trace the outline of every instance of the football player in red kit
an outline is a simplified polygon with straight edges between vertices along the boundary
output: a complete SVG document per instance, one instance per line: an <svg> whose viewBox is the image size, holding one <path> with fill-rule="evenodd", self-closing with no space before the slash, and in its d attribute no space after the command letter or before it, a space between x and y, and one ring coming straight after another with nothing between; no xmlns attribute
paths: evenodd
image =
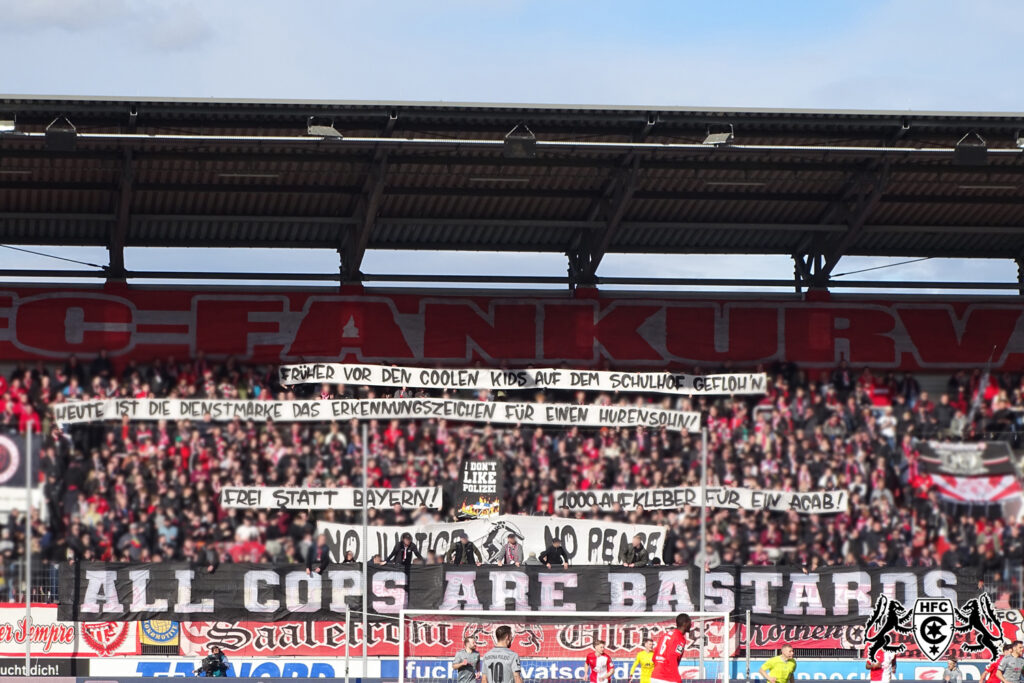
<svg viewBox="0 0 1024 683"><path fill-rule="evenodd" d="M1012 643L1005 643L1002 649L1002 653L993 661L987 666L982 675L982 683L1000 683L998 676L996 674L1004 656L1008 654L1012 648Z"/></svg>
<svg viewBox="0 0 1024 683"><path fill-rule="evenodd" d="M605 653L606 643L602 639L595 642L593 651L587 655L585 662L587 675L590 683L608 683L611 677L612 671L612 661L610 656Z"/></svg>
<svg viewBox="0 0 1024 683"><path fill-rule="evenodd" d="M654 650L653 662L654 666L651 676L651 683L682 683L679 671L679 662L683 655L687 642L687 635L691 627L691 618L685 614L679 614L676 619L676 628L660 635Z"/></svg>

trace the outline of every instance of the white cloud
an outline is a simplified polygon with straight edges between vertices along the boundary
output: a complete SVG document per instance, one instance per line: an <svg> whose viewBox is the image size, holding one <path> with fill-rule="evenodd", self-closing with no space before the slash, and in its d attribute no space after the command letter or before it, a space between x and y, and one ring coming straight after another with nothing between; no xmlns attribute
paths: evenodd
<svg viewBox="0 0 1024 683"><path fill-rule="evenodd" d="M70 32L82 31L109 24L130 15L131 11L126 0L0 0L0 31L26 33L44 31L55 28Z"/></svg>
<svg viewBox="0 0 1024 683"><path fill-rule="evenodd" d="M213 27L198 5L190 0L0 0L0 32L17 33L5 42L8 48L22 42L26 44L20 54L39 49L49 52L51 58L98 60L114 59L123 64L125 46L131 46L137 58L140 51L175 52L198 48L214 35ZM71 69L44 72L33 75L40 83L70 75L75 70ZM96 85L107 73L97 73L85 81L93 92L76 94L96 94ZM23 62L23 66L39 66L44 62L34 60ZM168 62L163 69L173 70L176 65ZM72 77L82 83L81 75Z"/></svg>

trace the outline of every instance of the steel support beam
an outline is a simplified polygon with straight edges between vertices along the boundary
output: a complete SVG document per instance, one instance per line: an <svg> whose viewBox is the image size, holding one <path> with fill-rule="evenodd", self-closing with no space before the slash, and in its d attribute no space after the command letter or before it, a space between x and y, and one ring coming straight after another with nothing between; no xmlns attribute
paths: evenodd
<svg viewBox="0 0 1024 683"><path fill-rule="evenodd" d="M183 223L246 224L308 224L331 225L354 225L358 223L357 219L353 217L287 215L277 215L191 214L135 214L132 219L134 224L151 221L158 222ZM44 215L39 217L48 218Z"/></svg>
<svg viewBox="0 0 1024 683"><path fill-rule="evenodd" d="M644 160L644 169L665 170L710 170L743 173L760 171L797 174L833 173L846 175L863 167L863 162L855 159L846 160L824 153L804 154L809 158L795 161L779 158L759 158L757 153L730 156L726 148L709 157L704 151L662 155L653 150ZM182 162L224 164L270 160L281 164L314 162L358 165L372 162L375 151L366 149L332 149L324 146L300 151L263 147L241 152L224 149L192 149L185 151L176 146L168 150L136 149L135 157L138 162ZM505 159L497 147L493 152L468 155L458 147L439 153L402 153L394 150L389 157L393 165L472 167L580 168L615 171L622 166L621 152L602 153L600 157L565 154L539 156L532 159ZM1009 159L983 167L952 167L947 160L911 160L894 156L893 174L941 173L946 179L983 180L993 175L1024 175L1024 166ZM88 161L120 163L121 152L84 148L69 152L51 152L36 146L26 147L15 138L6 138L4 155L6 159L71 160L79 164Z"/></svg>
<svg viewBox="0 0 1024 683"><path fill-rule="evenodd" d="M883 162L878 170L871 176L866 176L852 188L843 202L842 220L847 224L848 230L836 239L830 240L826 247L825 255L826 261L825 267L828 273L832 272L839 260L864 232L865 224L871 213L881 200L889 180L889 162Z"/></svg>
<svg viewBox="0 0 1024 683"><path fill-rule="evenodd" d="M375 226L381 203L383 199L388 161L388 149L379 146L375 151L354 216L356 228L343 231L339 248L341 278L343 282L357 282L362 280L361 268L366 249ZM390 112L381 134L382 139L390 137L397 123L397 115Z"/></svg>
<svg viewBox="0 0 1024 683"><path fill-rule="evenodd" d="M338 195L356 197L364 195L364 185L345 186L282 184L271 178L272 184L206 183L135 183L134 191L138 193L155 192L166 194L179 193L193 195L224 193L267 196L286 195ZM440 198L475 198L484 196L501 198L589 200L600 206L608 205L606 192L586 190L554 190L538 187L514 188L491 186L482 181L477 187L405 187L388 184L388 196ZM634 191L632 198L636 201L688 202L697 201L738 203L743 202L794 202L832 205L845 200L842 196L824 193L759 191L755 192L711 191L705 189L685 191ZM1007 190L1005 194L981 195L887 194L878 201L884 204L967 205L998 205L1017 206L1024 205L1024 197ZM2 190L28 192L118 192L118 183L86 183L5 180Z"/></svg>
<svg viewBox="0 0 1024 683"><path fill-rule="evenodd" d="M108 279L116 281L124 281L126 277L124 250L131 221L131 211L134 187L134 168L131 149L127 149L124 153L120 178L117 206L115 211L116 219L114 224L111 228L108 246L109 262L107 267Z"/></svg>
<svg viewBox="0 0 1024 683"><path fill-rule="evenodd" d="M607 200L602 200L603 209L605 217L605 226L595 234L591 236L589 248L590 258L590 270L595 275L598 268L622 223L630 202L634 199L640 165L639 159L634 155L630 165L618 172L613 196Z"/></svg>
<svg viewBox="0 0 1024 683"><path fill-rule="evenodd" d="M609 180L600 197L592 203L587 215L587 222L593 222L603 215L603 225L594 233L578 233L567 252L568 262L569 288L573 291L577 285L592 285L596 283L596 273L613 239L621 226L629 205L635 196L640 168L640 156L635 152L630 152L623 159L618 169ZM658 121L657 116L651 116L643 128L633 136L634 142L644 142Z"/></svg>
<svg viewBox="0 0 1024 683"><path fill-rule="evenodd" d="M954 118L930 113L882 112L868 116L861 111L834 111L828 116L811 116L804 112L768 112L687 110L675 108L637 108L608 111L606 107L583 108L571 106L572 113L550 108L505 107L497 108L492 104L435 106L418 103L307 102L268 102L262 105L218 102L173 102L138 99L61 98L50 101L17 98L5 104L5 111L19 114L19 120L45 123L52 119L52 110L118 121L133 106L155 126L178 127L182 118L192 119L200 115L210 120L205 126L253 126L286 130L294 127L293 121L311 115L334 117L346 125L368 127L388 110L400 112L406 130L461 131L470 127L499 131L529 114L550 126L561 126L568 132L630 132L654 113L669 131L704 130L707 124L719 123L723 120L748 127L760 134L785 133L787 129L797 128L828 138L833 138L837 121L865 139L903 128L944 132L953 127L1011 133L1019 127L1019 115L963 114Z"/></svg>
<svg viewBox="0 0 1024 683"><path fill-rule="evenodd" d="M357 282L361 280L361 266L364 255L376 222L381 202L383 198L387 165L386 154L382 154L381 158L375 163L368 177L354 217L356 228L344 230L339 253L341 260L341 274L343 282Z"/></svg>
<svg viewBox="0 0 1024 683"><path fill-rule="evenodd" d="M808 236L806 244L793 255L797 276L801 278L804 285L814 288L827 289L831 282L831 274L842 257L866 230L866 223L871 213L881 200L889 180L889 162L883 161L875 163L850 177L841 194L841 198L831 204L821 216L820 223L826 225L838 223L845 224L846 229L839 233L825 235L820 233Z"/></svg>
<svg viewBox="0 0 1024 683"><path fill-rule="evenodd" d="M126 271L127 279L150 280L216 280L270 282L293 281L308 281L339 282L340 273L300 273L191 271ZM562 285L567 281L563 277L545 276L485 275L424 275L399 273L391 274L364 274L364 282L424 284L475 284ZM710 287L789 288L794 284L789 279L722 278L598 277L598 284L612 286L685 287ZM951 282L851 280L834 283L838 289L905 289L999 291L1018 292L1021 287L1021 282L992 282L958 281ZM69 278L107 278L106 269L87 270L31 269L0 269L0 278L31 277L54 279Z"/></svg>

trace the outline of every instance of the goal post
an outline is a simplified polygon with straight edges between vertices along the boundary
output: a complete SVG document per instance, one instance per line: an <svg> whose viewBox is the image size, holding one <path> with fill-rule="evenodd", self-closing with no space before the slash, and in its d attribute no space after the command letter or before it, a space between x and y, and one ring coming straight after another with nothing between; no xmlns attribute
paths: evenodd
<svg viewBox="0 0 1024 683"><path fill-rule="evenodd" d="M467 638L473 638L481 657L494 645L494 629L505 624L513 628L512 649L521 657L523 683L584 683L585 658L598 640L603 640L614 667L610 683L627 683L639 680L639 671L630 679L629 669L646 639L656 640L660 634L675 627L676 612L549 612L469 610L465 611L406 610L399 613L399 646L398 683L444 683L457 680L451 664ZM739 639L727 613L687 612L692 621L687 648L680 662L682 678L728 683L734 674L729 668Z"/></svg>

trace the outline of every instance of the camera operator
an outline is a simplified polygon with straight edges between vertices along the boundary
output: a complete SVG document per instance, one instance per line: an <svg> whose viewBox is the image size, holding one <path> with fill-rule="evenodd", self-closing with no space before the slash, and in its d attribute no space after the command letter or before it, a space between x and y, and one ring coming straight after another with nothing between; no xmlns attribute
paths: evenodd
<svg viewBox="0 0 1024 683"><path fill-rule="evenodd" d="M210 653L203 659L199 668L195 670L195 673L204 677L227 677L228 661L218 645L214 645L210 647Z"/></svg>

